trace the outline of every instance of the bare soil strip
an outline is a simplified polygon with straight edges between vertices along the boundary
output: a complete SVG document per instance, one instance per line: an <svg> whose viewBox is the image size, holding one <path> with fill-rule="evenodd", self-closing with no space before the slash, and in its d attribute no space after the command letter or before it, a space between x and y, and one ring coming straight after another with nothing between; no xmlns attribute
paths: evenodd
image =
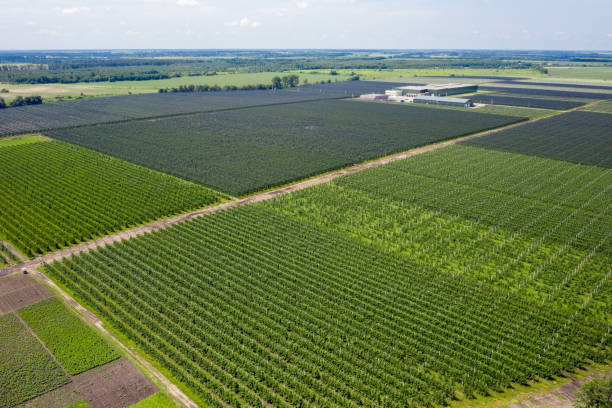
<svg viewBox="0 0 612 408"><path fill-rule="evenodd" d="M0 279L0 315L11 312L16 310L38 302L44 299L51 297L53 294L48 288L40 284L29 276L23 275L15 275Z"/></svg>

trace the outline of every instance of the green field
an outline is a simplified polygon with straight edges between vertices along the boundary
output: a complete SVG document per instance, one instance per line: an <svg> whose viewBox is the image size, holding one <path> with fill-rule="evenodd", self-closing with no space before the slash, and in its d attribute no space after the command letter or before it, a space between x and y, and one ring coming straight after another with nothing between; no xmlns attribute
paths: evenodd
<svg viewBox="0 0 612 408"><path fill-rule="evenodd" d="M260 73L221 74L210 76L186 76L168 79L135 81L99 82L86 82L70 84L53 83L49 84L16 84L0 83L0 89L7 89L9 93L0 93L0 97L4 98L7 102L19 96L41 95L45 101L53 101L58 98L67 99L77 98L82 96L95 97L158 92L159 88L171 88L183 85L238 86L265 84L270 84L273 77L288 75L294 72L264 72ZM312 83L323 81L343 81L347 79L348 75L329 75L329 71L320 73L298 73L302 85L305 81Z"/></svg>
<svg viewBox="0 0 612 408"><path fill-rule="evenodd" d="M130 406L129 408L177 408L177 405L168 397L164 393L158 392L142 400L137 403Z"/></svg>
<svg viewBox="0 0 612 408"><path fill-rule="evenodd" d="M456 76L452 79L444 78L444 82L455 81L463 81L462 76L490 76L513 77L541 78L546 76L539 71L528 69L491 69L469 68L455 68L447 69L429 68L427 69L339 69L335 71L341 75L350 75L354 73L358 74L362 80L382 80L413 81L419 83L428 82L432 82L432 78L419 78L417 77ZM292 72L301 73L315 73L324 74L329 73L329 70L301 70ZM466 80L469 82L479 82L484 80L471 78ZM484 82L490 82L492 79L485 79Z"/></svg>
<svg viewBox="0 0 612 408"><path fill-rule="evenodd" d="M239 195L300 179L319 173L427 144L513 123L521 118L451 110L445 111L416 106L403 106L331 100L250 108L232 111L209 113L151 121L140 121L83 128L67 129L45 132L49 136L121 158L134 163L190 180L233 195Z"/></svg>
<svg viewBox="0 0 612 408"><path fill-rule="evenodd" d="M109 362L118 358L119 354L114 350L97 334L68 309L63 303L56 299L43 301L20 310L19 315L45 344L62 365L72 376Z"/></svg>
<svg viewBox="0 0 612 408"><path fill-rule="evenodd" d="M88 403L84 401L80 401L75 403L65 408L87 408L91 407L87 404Z"/></svg>
<svg viewBox="0 0 612 408"><path fill-rule="evenodd" d="M8 147L25 144L31 143L35 143L47 140L46 138L39 136L25 136L21 137L11 137L3 139L0 139L0 148Z"/></svg>
<svg viewBox="0 0 612 408"><path fill-rule="evenodd" d="M12 244L23 253L29 256L51 251L146 222L215 203L222 199L221 195L204 187L72 145L56 141L42 141L38 143L21 144L0 149L0 189L0 237Z"/></svg>
<svg viewBox="0 0 612 408"><path fill-rule="evenodd" d="M477 112L494 114L512 116L522 117L526 117L532 119L539 117L546 116L556 113L557 111L547 109L543 109L531 108L515 106L493 105L487 105L476 109Z"/></svg>
<svg viewBox="0 0 612 408"><path fill-rule="evenodd" d="M605 101L592 105L586 108L586 110L594 112L607 113L612 114L612 101Z"/></svg>
<svg viewBox="0 0 612 408"><path fill-rule="evenodd" d="M551 77L556 78L590 80L599 80L612 81L612 67L598 66L600 67L547 67Z"/></svg>
<svg viewBox="0 0 612 408"><path fill-rule="evenodd" d="M11 313L0 317L0 380L0 407L11 407L24 401L68 383L70 379L36 339L19 320L16 315Z"/></svg>

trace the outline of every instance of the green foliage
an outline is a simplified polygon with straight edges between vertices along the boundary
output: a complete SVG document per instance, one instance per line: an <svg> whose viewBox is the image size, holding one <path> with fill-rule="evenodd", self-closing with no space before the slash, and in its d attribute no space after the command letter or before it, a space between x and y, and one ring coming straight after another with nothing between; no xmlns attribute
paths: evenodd
<svg viewBox="0 0 612 408"><path fill-rule="evenodd" d="M612 408L612 376L603 376L584 383L576 395L577 400L575 404L576 408Z"/></svg>
<svg viewBox="0 0 612 408"><path fill-rule="evenodd" d="M260 107L153 121L143 121L49 132L51 136L121 158L128 161L194 181L234 195L240 195L366 160L427 144L519 121L520 118L454 110L438 110L425 107L389 105L332 100ZM358 81L349 83L356 89L362 89L370 84ZM334 87L340 93L345 83Z"/></svg>
<svg viewBox="0 0 612 408"><path fill-rule="evenodd" d="M68 408L90 408L89 404L86 404L88 403L84 401L80 401L75 403L67 407Z"/></svg>
<svg viewBox="0 0 612 408"><path fill-rule="evenodd" d="M69 382L69 378L60 367L43 348L41 344L33 337L15 315L11 313L0 317L0 407L11 407L24 401L49 391Z"/></svg>
<svg viewBox="0 0 612 408"><path fill-rule="evenodd" d="M25 98L21 96L17 96L16 98L12 100L8 106L13 107L32 105L42 104L42 97L40 96L26 96Z"/></svg>
<svg viewBox="0 0 612 408"><path fill-rule="evenodd" d="M47 142L21 144L0 149L0 215L0 235L26 255L31 256L71 245L155 219L208 205L220 201L221 195L201 186L88 150L61 142Z"/></svg>
<svg viewBox="0 0 612 408"><path fill-rule="evenodd" d="M20 310L19 314L28 325L44 343L70 374L75 375L87 370L117 359L120 355L107 344L105 340L65 307L63 303L56 299L48 299Z"/></svg>
<svg viewBox="0 0 612 408"><path fill-rule="evenodd" d="M129 408L176 408L177 406L171 399L162 392L158 392L142 400L137 403L130 406Z"/></svg>

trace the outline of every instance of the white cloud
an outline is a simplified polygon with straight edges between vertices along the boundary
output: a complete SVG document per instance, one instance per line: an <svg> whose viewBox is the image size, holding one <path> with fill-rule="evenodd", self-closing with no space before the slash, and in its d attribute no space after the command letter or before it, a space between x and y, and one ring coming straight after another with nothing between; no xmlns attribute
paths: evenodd
<svg viewBox="0 0 612 408"><path fill-rule="evenodd" d="M261 23L257 21L253 21L246 17L244 17L239 20L230 21L225 23L225 26L232 27L246 27L257 28L261 26Z"/></svg>
<svg viewBox="0 0 612 408"><path fill-rule="evenodd" d="M607 37L608 36L610 38L612 38L612 33L608 33Z"/></svg>
<svg viewBox="0 0 612 408"><path fill-rule="evenodd" d="M176 3L177 5L182 6L197 6L200 4L198 0L177 0Z"/></svg>
<svg viewBox="0 0 612 408"><path fill-rule="evenodd" d="M64 8L60 10L62 14L74 14L76 13L89 11L89 8L87 7L73 7L71 8Z"/></svg>
<svg viewBox="0 0 612 408"><path fill-rule="evenodd" d="M296 7L300 9L304 9L308 7L309 5L310 4L306 1L297 1L296 3Z"/></svg>

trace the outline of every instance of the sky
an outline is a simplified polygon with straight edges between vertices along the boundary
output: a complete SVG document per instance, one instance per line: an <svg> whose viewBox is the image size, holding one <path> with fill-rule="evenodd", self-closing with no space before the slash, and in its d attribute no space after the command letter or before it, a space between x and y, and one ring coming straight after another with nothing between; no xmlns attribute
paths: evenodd
<svg viewBox="0 0 612 408"><path fill-rule="evenodd" d="M24 0L0 0L0 49L124 49L175 48L198 49L250 48L385 49L536 49L559 50L612 50L612 0L318 0Z"/></svg>

